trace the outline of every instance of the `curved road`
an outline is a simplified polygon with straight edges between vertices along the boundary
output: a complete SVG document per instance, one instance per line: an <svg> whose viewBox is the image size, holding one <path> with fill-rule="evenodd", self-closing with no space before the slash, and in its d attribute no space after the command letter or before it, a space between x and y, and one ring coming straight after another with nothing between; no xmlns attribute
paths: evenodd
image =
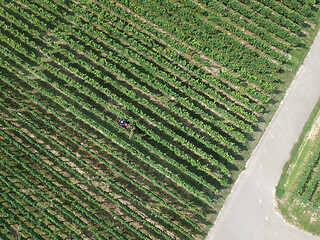
<svg viewBox="0 0 320 240"><path fill-rule="evenodd" d="M287 91L285 96L273 118L247 163L246 168L240 175L233 188L213 227L205 240L315 240L319 240L320 238L300 230L286 223L276 209L275 194L275 187L280 176L285 163L289 158L291 149L298 138L306 121L320 96L320 32L319 32L304 62Z"/></svg>

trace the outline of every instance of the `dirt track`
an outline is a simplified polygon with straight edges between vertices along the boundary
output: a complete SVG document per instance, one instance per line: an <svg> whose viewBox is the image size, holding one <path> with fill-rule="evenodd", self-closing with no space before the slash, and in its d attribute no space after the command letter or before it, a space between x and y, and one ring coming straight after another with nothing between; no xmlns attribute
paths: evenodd
<svg viewBox="0 0 320 240"><path fill-rule="evenodd" d="M246 167L246 170L242 172L218 217L213 228L210 231L206 240L311 240L320 238L300 230L286 223L276 209L275 194L275 187L280 176L284 165L290 156L290 152L294 144L297 140L307 119L320 96L320 32L319 32L303 64L295 77L288 90L276 113L249 160Z"/></svg>

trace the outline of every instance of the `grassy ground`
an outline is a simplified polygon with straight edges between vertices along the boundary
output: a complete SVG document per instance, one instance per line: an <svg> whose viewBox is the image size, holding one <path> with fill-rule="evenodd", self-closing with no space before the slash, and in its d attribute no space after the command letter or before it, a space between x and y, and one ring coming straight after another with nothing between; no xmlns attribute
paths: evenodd
<svg viewBox="0 0 320 240"><path fill-rule="evenodd" d="M319 148L320 136L320 99L304 128L302 134L292 150L290 159L286 164L276 190L276 194L279 208L287 221L314 234L320 235L320 208L315 207L314 203L316 200L314 196L311 200L307 201L303 198L303 194L295 194L297 185L303 174L310 159L316 148ZM319 165L319 155L318 160L309 177L310 179L317 174L319 175L320 168ZM317 193L320 189L319 182L316 184L314 192Z"/></svg>

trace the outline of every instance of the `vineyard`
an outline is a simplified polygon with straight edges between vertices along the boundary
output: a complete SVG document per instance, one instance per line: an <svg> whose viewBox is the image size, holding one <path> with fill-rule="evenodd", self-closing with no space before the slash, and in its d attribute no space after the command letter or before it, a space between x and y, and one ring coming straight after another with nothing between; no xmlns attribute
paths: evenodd
<svg viewBox="0 0 320 240"><path fill-rule="evenodd" d="M281 78L294 65L299 65L293 55L296 51L307 50L312 40L318 4L311 0L131 0L45 0L41 1L31 0L8 1L0 0L0 239L204 239L232 185L245 164L247 158L263 131L288 83ZM117 123L118 118L125 118L136 127L132 135Z"/></svg>
<svg viewBox="0 0 320 240"><path fill-rule="evenodd" d="M320 221L320 183L319 185L320 176L320 101L319 101L309 119L298 141L292 150L290 159L285 166L277 188L278 205L282 213L289 222L314 234L320 235L320 231L319 227Z"/></svg>

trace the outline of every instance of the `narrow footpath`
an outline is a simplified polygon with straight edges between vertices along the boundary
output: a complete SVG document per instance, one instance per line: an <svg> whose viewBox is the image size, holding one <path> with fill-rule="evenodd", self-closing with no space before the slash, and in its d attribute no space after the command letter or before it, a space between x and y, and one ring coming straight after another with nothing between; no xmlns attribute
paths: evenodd
<svg viewBox="0 0 320 240"><path fill-rule="evenodd" d="M241 173L225 203L213 227L205 240L320 240L320 238L300 230L285 222L277 209L275 198L275 188L282 172L283 167L285 163L289 158L291 149L298 138L306 121L320 96L320 32L319 32L304 62L287 91L286 94L277 111L247 163L246 169Z"/></svg>

